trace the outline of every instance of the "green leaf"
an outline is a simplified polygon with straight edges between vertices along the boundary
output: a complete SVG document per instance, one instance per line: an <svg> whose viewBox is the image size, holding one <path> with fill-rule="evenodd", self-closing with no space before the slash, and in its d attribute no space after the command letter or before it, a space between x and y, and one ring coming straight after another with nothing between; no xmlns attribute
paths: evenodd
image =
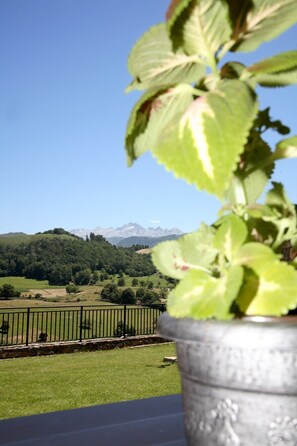
<svg viewBox="0 0 297 446"><path fill-rule="evenodd" d="M230 313L230 308L237 295L242 283L243 277L243 269L239 266L234 266L227 271L225 275L219 278L212 277L200 271L189 271L185 277L169 295L167 303L167 308L172 317L189 317L197 319L206 319L208 318L229 319L234 316Z"/></svg>
<svg viewBox="0 0 297 446"><path fill-rule="evenodd" d="M126 150L129 166L137 158L149 149L153 148L161 132L172 119L176 116L181 116L189 105L193 100L192 93L192 87L185 84L181 84L175 87L168 86L163 90L159 90L153 89L144 94L134 107L131 113L126 132Z"/></svg>
<svg viewBox="0 0 297 446"><path fill-rule="evenodd" d="M158 142L153 150L153 154L157 157L158 161L162 163L178 177L185 179L189 184L195 184L197 188L202 189L221 197L229 185L232 174L236 167L240 155L243 151L248 135L257 111L257 103L253 91L244 83L238 80L228 80L220 82L216 90L210 92L194 101L180 120L173 120L161 134Z"/></svg>
<svg viewBox="0 0 297 446"><path fill-rule="evenodd" d="M258 115L254 123L254 126L257 131L261 134L269 129L271 129L283 135L290 133L290 128L286 126L279 120L273 120L270 116L270 107L267 108L259 111Z"/></svg>
<svg viewBox="0 0 297 446"><path fill-rule="evenodd" d="M231 23L230 25L228 6L224 0L196 0L190 2L186 1L180 2L174 2L176 6L175 9L171 8L171 13L169 17L168 24L172 41L176 47L181 46L187 54L197 54L211 66L215 55L221 46L230 39L231 33Z"/></svg>
<svg viewBox="0 0 297 446"><path fill-rule="evenodd" d="M237 254L239 264L253 270L253 273L249 272L239 295L236 301L242 311L247 315L278 316L285 314L290 310L297 306L297 295L296 291L297 283L297 272L293 267L286 263L279 260L277 255L269 247L259 243L247 243L240 248Z"/></svg>
<svg viewBox="0 0 297 446"><path fill-rule="evenodd" d="M220 73L222 79L240 79L243 73L245 73L246 69L245 65L241 63L237 62L228 62L222 66Z"/></svg>
<svg viewBox="0 0 297 446"><path fill-rule="evenodd" d="M171 0L171 1L166 13L166 19L168 27L170 30L180 15L186 10L189 5L194 0Z"/></svg>
<svg viewBox="0 0 297 446"><path fill-rule="evenodd" d="M247 237L247 229L245 224L242 219L233 214L229 214L224 218L223 223L218 229L214 239L214 247L217 248L220 253L224 254L228 261L232 261L234 256Z"/></svg>
<svg viewBox="0 0 297 446"><path fill-rule="evenodd" d="M264 87L281 87L286 86L293 85L297 83L297 69L293 69L285 72L281 72L272 74L256 74L253 78L258 84Z"/></svg>
<svg viewBox="0 0 297 446"><path fill-rule="evenodd" d="M287 51L274 56L263 60L247 68L248 71L254 74L275 74L292 70L297 68L297 51Z"/></svg>
<svg viewBox="0 0 297 446"><path fill-rule="evenodd" d="M160 24L153 27L141 37L131 51L128 61L128 68L135 81L126 89L129 91L136 89L146 89L152 87L157 87L161 88L163 85L179 83L179 82L188 83L196 82L204 75L205 69L196 56L189 56L182 51L174 52L172 48L172 44L168 36L165 24Z"/></svg>
<svg viewBox="0 0 297 446"><path fill-rule="evenodd" d="M232 18L234 23L233 32L233 38L236 42L234 46L231 50L247 52L255 50L261 44L275 38L297 22L297 15L296 0L261 0L245 1L244 7L240 9L241 3L237 0L227 0L231 11L236 11L236 17L233 12Z"/></svg>
<svg viewBox="0 0 297 446"><path fill-rule="evenodd" d="M263 217L266 221L270 222L276 227L278 232L276 240L274 242L274 248L278 248L285 241L296 237L297 233L297 218L295 206L291 202L287 196L282 184L273 182L273 188L267 193L266 198L266 205L269 206L272 211L272 216Z"/></svg>
<svg viewBox="0 0 297 446"><path fill-rule="evenodd" d="M214 260L217 254L217 250L212 247L213 239L215 230L205 225L202 225L198 231L194 233L187 234L175 241L168 241L160 243L152 249L152 260L157 269L167 276L178 279L182 279L190 269L207 271L207 269Z"/></svg>
<svg viewBox="0 0 297 446"><path fill-rule="evenodd" d="M275 218L275 213L273 209L268 206L260 205L254 205L246 207L246 212L248 216L247 221L248 231L250 235L250 240L258 242L271 246L277 238L278 233L278 229L276 225L275 226L271 220L271 216Z"/></svg>
<svg viewBox="0 0 297 446"><path fill-rule="evenodd" d="M256 82L263 86L284 86L293 84L297 83L297 51L288 51L257 63L247 68L247 72L248 71L253 74Z"/></svg>
<svg viewBox="0 0 297 446"><path fill-rule="evenodd" d="M261 274L262 268L277 260L278 256L273 252L271 248L263 244L254 242L250 242L245 244L239 248L236 256L237 260L237 264L245 266L252 269L257 273Z"/></svg>
<svg viewBox="0 0 297 446"><path fill-rule="evenodd" d="M280 209L284 208L289 209L294 208L294 207L288 197L284 189L284 187L281 183L273 182L272 181L273 187L273 188L267 192L265 202L266 205L272 207L279 207Z"/></svg>
<svg viewBox="0 0 297 446"><path fill-rule="evenodd" d="M297 136L294 136L283 140L277 144L276 149L274 153L276 159L293 158L297 157Z"/></svg>
<svg viewBox="0 0 297 446"><path fill-rule="evenodd" d="M240 311L243 315L247 314L248 309L256 295L259 287L259 278L252 269L246 268L244 270L244 277L242 286L235 301L235 303L238 307Z"/></svg>
<svg viewBox="0 0 297 446"><path fill-rule="evenodd" d="M236 189L236 181L240 181L244 190L245 200L246 204L253 204L260 197L273 173L274 167L274 163L272 158L270 163L261 165L262 161L264 163L272 157L272 151L267 143L260 136L256 136L252 139L250 139L241 158L238 168L233 178L229 189L225 196L231 203L236 204L237 200L237 197L235 193ZM258 167L254 169L256 165Z"/></svg>
<svg viewBox="0 0 297 446"><path fill-rule="evenodd" d="M272 215L272 212L269 206L263 205L257 204L259 203L254 203L246 208L246 211L251 218L258 218L262 219L265 215Z"/></svg>

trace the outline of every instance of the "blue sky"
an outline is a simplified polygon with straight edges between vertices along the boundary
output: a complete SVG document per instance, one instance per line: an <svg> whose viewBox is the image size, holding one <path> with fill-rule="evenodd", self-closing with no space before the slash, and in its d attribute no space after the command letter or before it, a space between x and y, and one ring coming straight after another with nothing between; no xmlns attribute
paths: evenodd
<svg viewBox="0 0 297 446"><path fill-rule="evenodd" d="M156 163L148 152L128 169L124 149L124 134L130 111L138 97L138 93L125 94L124 90L131 80L127 67L128 54L136 40L151 26L163 20L169 0L0 0L0 92L1 206L0 233L22 231L30 234L60 226L66 229L120 226L131 221L146 226L178 227L184 231L194 231L202 221L210 223L215 219L219 204L214 198L189 186L181 180L177 180ZM297 86L281 89L259 89L261 104L264 108L271 103L272 116L282 120L296 132ZM296 49L297 25L279 38L261 47L256 54L246 56L242 61L249 63L285 50ZM275 172L274 179L285 182L290 198L297 203L297 190L296 183L297 161L281 161Z"/></svg>

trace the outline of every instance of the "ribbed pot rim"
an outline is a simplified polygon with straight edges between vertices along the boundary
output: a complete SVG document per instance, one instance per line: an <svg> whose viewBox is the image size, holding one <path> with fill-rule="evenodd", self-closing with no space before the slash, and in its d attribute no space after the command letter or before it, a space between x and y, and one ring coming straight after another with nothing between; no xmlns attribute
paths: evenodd
<svg viewBox="0 0 297 446"><path fill-rule="evenodd" d="M247 322L260 323L265 323L265 322L282 324L287 322L292 323L297 323L297 315L295 316L291 316L288 315L279 317L269 316L245 316L241 318L234 319L235 321L239 320L240 321Z"/></svg>
<svg viewBox="0 0 297 446"><path fill-rule="evenodd" d="M292 347L297 351L297 316L272 317L252 316L227 321L213 320L198 320L187 318L173 318L167 313L163 313L159 319L157 326L157 333L163 337L170 340L186 342L218 343L222 342L231 346L257 348L261 348L265 347L285 350Z"/></svg>

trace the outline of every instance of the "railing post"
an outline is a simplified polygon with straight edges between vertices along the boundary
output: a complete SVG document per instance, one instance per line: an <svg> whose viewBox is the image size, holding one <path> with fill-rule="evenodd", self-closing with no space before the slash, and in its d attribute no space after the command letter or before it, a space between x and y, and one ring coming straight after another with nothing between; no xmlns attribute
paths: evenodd
<svg viewBox="0 0 297 446"><path fill-rule="evenodd" d="M126 308L127 306L128 305L124 304L124 331L123 335L125 339L126 335L126 331L127 315L127 310Z"/></svg>
<svg viewBox="0 0 297 446"><path fill-rule="evenodd" d="M28 307L27 310L27 319L26 334L26 346L28 346L29 342L29 332L30 316L30 307Z"/></svg>
<svg viewBox="0 0 297 446"><path fill-rule="evenodd" d="M82 339L82 333L83 317L83 306L81 306L80 309L80 331L79 340L81 343Z"/></svg>

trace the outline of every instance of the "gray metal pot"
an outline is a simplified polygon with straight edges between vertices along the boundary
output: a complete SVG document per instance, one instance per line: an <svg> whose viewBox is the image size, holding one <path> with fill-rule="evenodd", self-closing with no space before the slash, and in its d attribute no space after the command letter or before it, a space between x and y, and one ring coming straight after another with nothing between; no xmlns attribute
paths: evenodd
<svg viewBox="0 0 297 446"><path fill-rule="evenodd" d="M158 331L162 337L176 341L178 362L181 375L185 413L185 421L188 443L192 446L297 446L297 317L271 318L256 317L229 321L198 321L190 319L175 319L164 313L158 321Z"/></svg>

